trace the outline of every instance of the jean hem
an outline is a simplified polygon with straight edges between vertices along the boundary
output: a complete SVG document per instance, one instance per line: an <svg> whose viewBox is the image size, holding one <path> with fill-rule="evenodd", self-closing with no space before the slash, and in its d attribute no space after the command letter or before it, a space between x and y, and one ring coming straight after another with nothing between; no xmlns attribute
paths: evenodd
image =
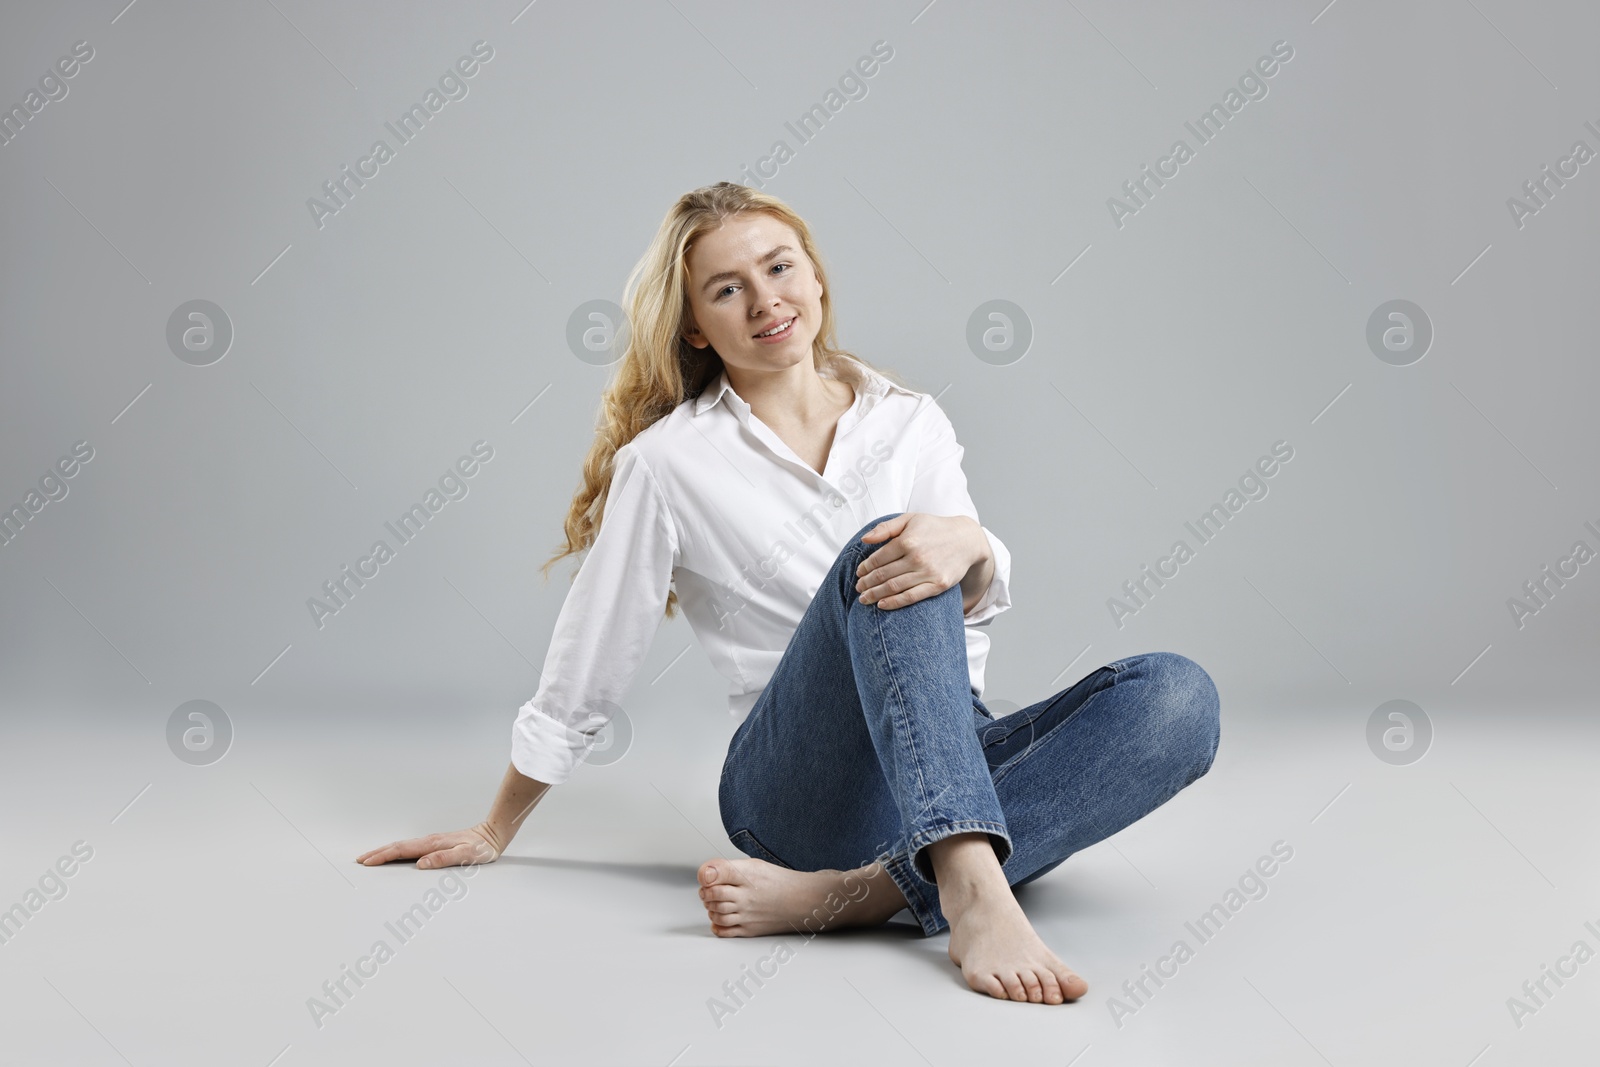
<svg viewBox="0 0 1600 1067"><path fill-rule="evenodd" d="M933 843L959 833L974 832L987 833L1003 842L1003 849L996 847L996 857L1002 868L1014 849L1008 830L1002 823L985 820L960 820L943 822L917 832L910 839L907 845L908 855L912 857L911 866L918 878L930 885L938 884L932 874L931 861L928 861L929 874L924 874L921 863L917 860L922 850Z"/></svg>
<svg viewBox="0 0 1600 1067"><path fill-rule="evenodd" d="M934 936L948 929L948 923L938 908L936 898L931 900L925 888L926 883L919 875L914 873L908 854L903 851L888 859L880 862L907 901L907 908L917 921L925 936Z"/></svg>

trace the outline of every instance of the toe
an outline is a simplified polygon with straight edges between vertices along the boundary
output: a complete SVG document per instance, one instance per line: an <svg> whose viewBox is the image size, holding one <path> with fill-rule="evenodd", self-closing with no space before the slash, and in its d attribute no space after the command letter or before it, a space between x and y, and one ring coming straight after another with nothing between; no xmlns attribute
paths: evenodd
<svg viewBox="0 0 1600 1067"><path fill-rule="evenodd" d="M718 858L706 862L699 868L698 877L702 887L719 886L740 886L746 883L738 864L726 859Z"/></svg>
<svg viewBox="0 0 1600 1067"><path fill-rule="evenodd" d="M1088 986L1086 980L1069 969L1064 967L1057 970L1056 973L1062 993L1067 1000L1074 1000L1080 998L1087 992Z"/></svg>
<svg viewBox="0 0 1600 1067"><path fill-rule="evenodd" d="M1043 989L1042 984L1034 971L1030 969L1022 971L1020 976L1026 995L1026 999L1031 1003L1043 1003Z"/></svg>
<svg viewBox="0 0 1600 1067"><path fill-rule="evenodd" d="M1047 969L1038 975L1041 984L1043 995L1043 1003L1060 1004L1065 999L1061 990L1059 981L1053 971Z"/></svg>
<svg viewBox="0 0 1600 1067"><path fill-rule="evenodd" d="M987 973L968 976L969 985L976 991L987 994L996 999L1009 999L1005 986L996 975Z"/></svg>
<svg viewBox="0 0 1600 1067"><path fill-rule="evenodd" d="M1019 976L1015 973L1005 973L1000 976L1004 988L1010 999L1017 1001L1026 1001L1028 998L1026 990Z"/></svg>

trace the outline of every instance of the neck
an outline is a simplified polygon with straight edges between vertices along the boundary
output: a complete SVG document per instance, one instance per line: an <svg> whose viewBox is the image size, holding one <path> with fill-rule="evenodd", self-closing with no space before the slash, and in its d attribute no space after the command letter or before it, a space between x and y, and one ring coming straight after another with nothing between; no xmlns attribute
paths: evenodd
<svg viewBox="0 0 1600 1067"><path fill-rule="evenodd" d="M725 371L733 388L762 422L770 426L784 424L808 425L837 418L840 404L850 389L832 377L826 378L817 371L814 357L780 370L753 370L725 365Z"/></svg>

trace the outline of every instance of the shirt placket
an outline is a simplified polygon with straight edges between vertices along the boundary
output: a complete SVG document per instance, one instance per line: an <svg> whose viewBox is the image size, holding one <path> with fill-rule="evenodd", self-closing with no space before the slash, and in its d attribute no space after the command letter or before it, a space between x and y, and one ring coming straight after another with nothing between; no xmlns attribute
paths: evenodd
<svg viewBox="0 0 1600 1067"><path fill-rule="evenodd" d="M829 524L837 541L842 516L849 516L854 523L852 530L864 524L867 517L858 513L870 498L864 493L853 502L825 474L820 474L796 455L788 445L750 411L749 407L740 400L735 403L735 411L740 421L767 450L771 457L801 471L821 492L824 500L840 502L838 507L828 507ZM864 399L845 412L837 426L825 471L832 468L832 460L841 440L850 434L859 424L864 414ZM808 599L815 596L818 586L809 582L807 589Z"/></svg>

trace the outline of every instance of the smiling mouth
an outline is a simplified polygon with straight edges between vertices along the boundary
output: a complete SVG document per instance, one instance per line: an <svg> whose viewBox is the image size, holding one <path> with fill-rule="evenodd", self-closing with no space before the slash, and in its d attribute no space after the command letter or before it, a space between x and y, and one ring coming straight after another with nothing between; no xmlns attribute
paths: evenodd
<svg viewBox="0 0 1600 1067"><path fill-rule="evenodd" d="M796 317L792 316L787 320L778 326L772 328L765 332L754 335L755 339L771 339L780 338L787 335L792 329L792 325L796 321Z"/></svg>

